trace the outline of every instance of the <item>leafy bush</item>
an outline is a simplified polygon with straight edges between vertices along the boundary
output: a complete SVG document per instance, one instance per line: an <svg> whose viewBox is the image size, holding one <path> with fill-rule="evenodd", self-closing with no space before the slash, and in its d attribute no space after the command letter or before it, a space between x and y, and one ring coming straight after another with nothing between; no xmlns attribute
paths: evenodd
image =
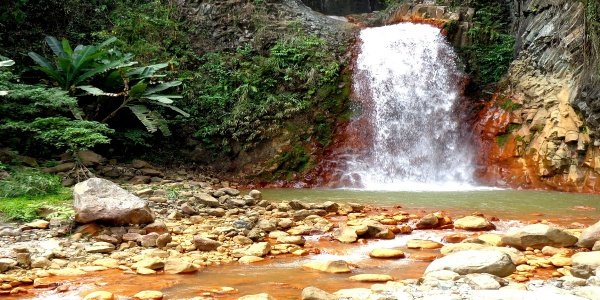
<svg viewBox="0 0 600 300"><path fill-rule="evenodd" d="M37 118L32 121L8 121L4 124L0 124L0 129L20 133L30 133L34 139L43 144L50 145L56 149L63 150L67 150L71 153L91 148L99 144L108 144L111 140L106 136L114 132L104 124L92 121L78 120L73 120L63 117L50 117L46 118Z"/></svg>
<svg viewBox="0 0 600 300"><path fill-rule="evenodd" d="M98 122L74 119L78 115L77 99L68 95L66 91L55 88L48 88L41 86L18 83L17 78L9 71L4 68L0 68L0 115L7 116L0 120L0 138L15 149L23 151L34 150L38 156L44 153L43 148L75 151L93 147L98 144L105 144L110 141L108 137L113 131L105 125ZM1 60L5 62L10 60Z"/></svg>
<svg viewBox="0 0 600 300"><path fill-rule="evenodd" d="M586 34L590 43L591 47L591 53L589 61L593 63L595 61L596 74L597 80L600 81L600 0L584 0L586 11Z"/></svg>
<svg viewBox="0 0 600 300"><path fill-rule="evenodd" d="M191 49L186 25L176 5L173 1L152 0L148 1L132 0L125 0L120 3L108 14L111 24L109 28L92 34L104 40L114 36L118 38L117 45L122 51L134 54L137 60L144 63L154 63L167 61L174 64L183 64L192 59L195 54Z"/></svg>
<svg viewBox="0 0 600 300"><path fill-rule="evenodd" d="M510 21L508 7L505 3L501 3L489 0L479 0L472 3L476 10L473 22L473 27L469 32L472 44L460 50L466 60L467 70L479 84L484 85L499 81L503 75L507 72L514 55L514 46L515 40L509 29Z"/></svg>
<svg viewBox="0 0 600 300"><path fill-rule="evenodd" d="M515 40L509 29L510 21L508 7L505 3L501 3L489 0L480 0L472 2L475 9L475 15L473 21L473 27L468 33L472 44L460 50L465 60L467 67L467 72L473 76L476 83L483 86L492 83L498 82L507 71L514 54L513 53Z"/></svg>
<svg viewBox="0 0 600 300"><path fill-rule="evenodd" d="M92 79L93 77L114 69L118 69L135 64L135 62L131 62L132 54L120 55L114 55L119 53L110 50L108 46L116 41L116 38L110 38L103 42L97 45L79 45L73 50L67 38L60 41L52 36L47 36L45 40L47 44L54 54L53 59L48 59L34 52L29 52L29 56L33 59L38 66L35 68L43 72L54 81L63 89L73 94L75 93L75 88Z"/></svg>
<svg viewBox="0 0 600 300"><path fill-rule="evenodd" d="M110 25L108 14L124 1L118 0L90 0L86 1L78 0L10 0L8 1L0 1L0 46L0 54L13 56L21 65L25 60L20 55L33 49L37 51L42 49L40 42L47 35L59 36L83 42L93 42L92 33Z"/></svg>
<svg viewBox="0 0 600 300"><path fill-rule="evenodd" d="M62 188L60 180L57 176L44 173L34 169L21 169L11 172L11 176L1 180L0 181L0 198L30 196L36 196L48 194L55 194Z"/></svg>
<svg viewBox="0 0 600 300"><path fill-rule="evenodd" d="M184 104L187 111L191 112L197 130L195 134L208 144L230 147L234 144L240 144L243 149L251 148L264 139L268 138L289 119L301 115L310 108L314 109L329 104L322 98L328 98L329 94L319 96L318 92L329 86L336 86L339 79L340 66L335 55L320 38L300 33L296 33L290 37L280 39L264 54L258 52L249 47L241 48L234 52L223 52L209 53L203 56L201 68L187 84L184 95L187 100Z"/></svg>

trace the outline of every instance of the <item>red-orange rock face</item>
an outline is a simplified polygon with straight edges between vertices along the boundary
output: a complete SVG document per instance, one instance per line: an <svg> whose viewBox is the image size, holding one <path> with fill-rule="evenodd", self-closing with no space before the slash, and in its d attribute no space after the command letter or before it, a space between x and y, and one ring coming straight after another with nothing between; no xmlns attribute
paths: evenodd
<svg viewBox="0 0 600 300"><path fill-rule="evenodd" d="M495 95L478 115L474 130L477 136L478 160L477 178L484 184L507 186L513 188L540 189L592 193L600 192L600 179L595 167L600 165L596 162L599 153L598 148L589 145L583 150L566 152L570 155L569 165L556 167L548 163L548 153L554 158L556 153L542 152L548 149L534 149L536 138L543 139L546 144L550 143L555 136L551 134L544 137L544 132L537 132L528 138L520 134L524 132L523 128L531 125L526 122L522 124L516 124L519 115L524 113L524 109L511 110L506 108L502 108L504 102L512 100ZM546 120L545 126L553 126L553 122ZM565 141L563 136L562 144L569 146ZM569 145L573 148L577 145Z"/></svg>

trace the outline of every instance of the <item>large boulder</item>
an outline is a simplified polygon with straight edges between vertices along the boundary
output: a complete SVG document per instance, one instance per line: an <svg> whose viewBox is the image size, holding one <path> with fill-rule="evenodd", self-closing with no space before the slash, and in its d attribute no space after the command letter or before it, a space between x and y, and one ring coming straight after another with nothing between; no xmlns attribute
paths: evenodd
<svg viewBox="0 0 600 300"><path fill-rule="evenodd" d="M425 273L442 270L448 270L463 275L475 273L487 273L502 277L512 274L516 269L516 267L508 254L499 251L481 250L468 250L466 251L456 252L434 261L426 269Z"/></svg>
<svg viewBox="0 0 600 300"><path fill-rule="evenodd" d="M571 257L572 263L571 275L582 278L587 278L595 274L594 273L597 268L600 267L600 251L593 251L591 252L583 252L577 253Z"/></svg>
<svg viewBox="0 0 600 300"><path fill-rule="evenodd" d="M600 240L600 221L596 223L585 229L582 233L579 239L578 246L587 248L591 248L593 247L595 242L599 240Z"/></svg>
<svg viewBox="0 0 600 300"><path fill-rule="evenodd" d="M91 178L74 186L74 199L75 221L82 223L98 222L116 226L131 224L143 224L152 223L154 219L147 202L123 189L113 182L104 179L96 178Z"/></svg>
<svg viewBox="0 0 600 300"><path fill-rule="evenodd" d="M569 247L577 243L578 239L574 236L563 230L551 227L545 224L532 224L534 225L529 225L522 228L510 230L506 235L502 237L502 243L505 245L512 246L519 249L524 249L528 247L539 249L541 249L545 246L564 247Z"/></svg>

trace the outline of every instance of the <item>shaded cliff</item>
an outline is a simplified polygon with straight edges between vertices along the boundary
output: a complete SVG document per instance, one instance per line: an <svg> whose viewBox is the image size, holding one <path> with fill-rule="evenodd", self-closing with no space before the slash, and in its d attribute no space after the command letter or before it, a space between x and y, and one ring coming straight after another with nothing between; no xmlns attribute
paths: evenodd
<svg viewBox="0 0 600 300"><path fill-rule="evenodd" d="M300 0L276 0L256 1L248 0L214 1L181 1L179 5L193 29L190 33L195 52L201 55L198 75L189 84L195 84L185 99L195 123L184 121L183 129L179 134L188 141L185 149L177 149L185 157L199 165L211 167L217 171L244 176L258 176L268 181L290 177L307 169L314 163L315 155L330 141L333 125L346 113L349 84L344 71L349 62L348 50L352 44L357 27L349 23L330 18L305 6Z"/></svg>
<svg viewBox="0 0 600 300"><path fill-rule="evenodd" d="M385 5L379 0L302 0L303 3L314 10L322 13L328 15L344 16L346 15L364 13L368 13L385 8Z"/></svg>
<svg viewBox="0 0 600 300"><path fill-rule="evenodd" d="M560 0L549 0L527 1L520 0L512 2L517 57L493 98L480 113L476 129L481 138L479 175L488 183L527 188L549 188L568 191L594 192L600 190L600 152L598 136L598 109L600 94L597 83L597 57L592 50L586 5L580 1Z"/></svg>

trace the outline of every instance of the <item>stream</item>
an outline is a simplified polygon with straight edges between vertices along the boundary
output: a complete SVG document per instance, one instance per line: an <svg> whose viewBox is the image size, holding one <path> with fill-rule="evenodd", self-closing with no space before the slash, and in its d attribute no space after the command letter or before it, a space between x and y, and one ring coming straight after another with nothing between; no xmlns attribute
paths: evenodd
<svg viewBox="0 0 600 300"><path fill-rule="evenodd" d="M434 257L439 254L439 250L412 250L406 248L406 241L412 239L427 239L442 242L443 236L462 231L456 230L415 230L411 235L398 235L392 240L376 240L348 245L317 236L307 237L307 243L315 245L321 253L298 257L290 255L280 256L250 265L232 264L207 267L194 274L184 275L162 275L144 276L128 274L115 270L98 272L82 278L64 277L50 277L55 282L66 282L71 286L68 292L43 291L34 297L22 297L18 299L81 299L81 296L95 290L104 290L123 295L142 289L152 289L161 290L167 299L188 299L204 295L220 299L236 299L243 295L265 292L278 299L297 299L305 286L314 286L330 292L344 288L369 287L369 283L350 282L347 274L329 274L301 268L303 264L313 260L344 260L356 267L351 275L366 273L388 274L398 279L419 278L429 263L418 257ZM500 218L495 223L497 227L496 233L504 232L509 228L540 220L545 220L563 226L573 226L577 223L588 225L600 219L600 202L597 195L533 191L497 190L482 190L455 192L370 192L353 190L281 189L263 190L264 199L272 201L300 200L307 202L322 202L326 201L362 203L376 206L383 210L387 207L400 206L406 211L422 214L442 210L454 218L477 212ZM369 257L367 253L376 248L398 248L406 252L408 258L396 260L377 260Z"/></svg>

